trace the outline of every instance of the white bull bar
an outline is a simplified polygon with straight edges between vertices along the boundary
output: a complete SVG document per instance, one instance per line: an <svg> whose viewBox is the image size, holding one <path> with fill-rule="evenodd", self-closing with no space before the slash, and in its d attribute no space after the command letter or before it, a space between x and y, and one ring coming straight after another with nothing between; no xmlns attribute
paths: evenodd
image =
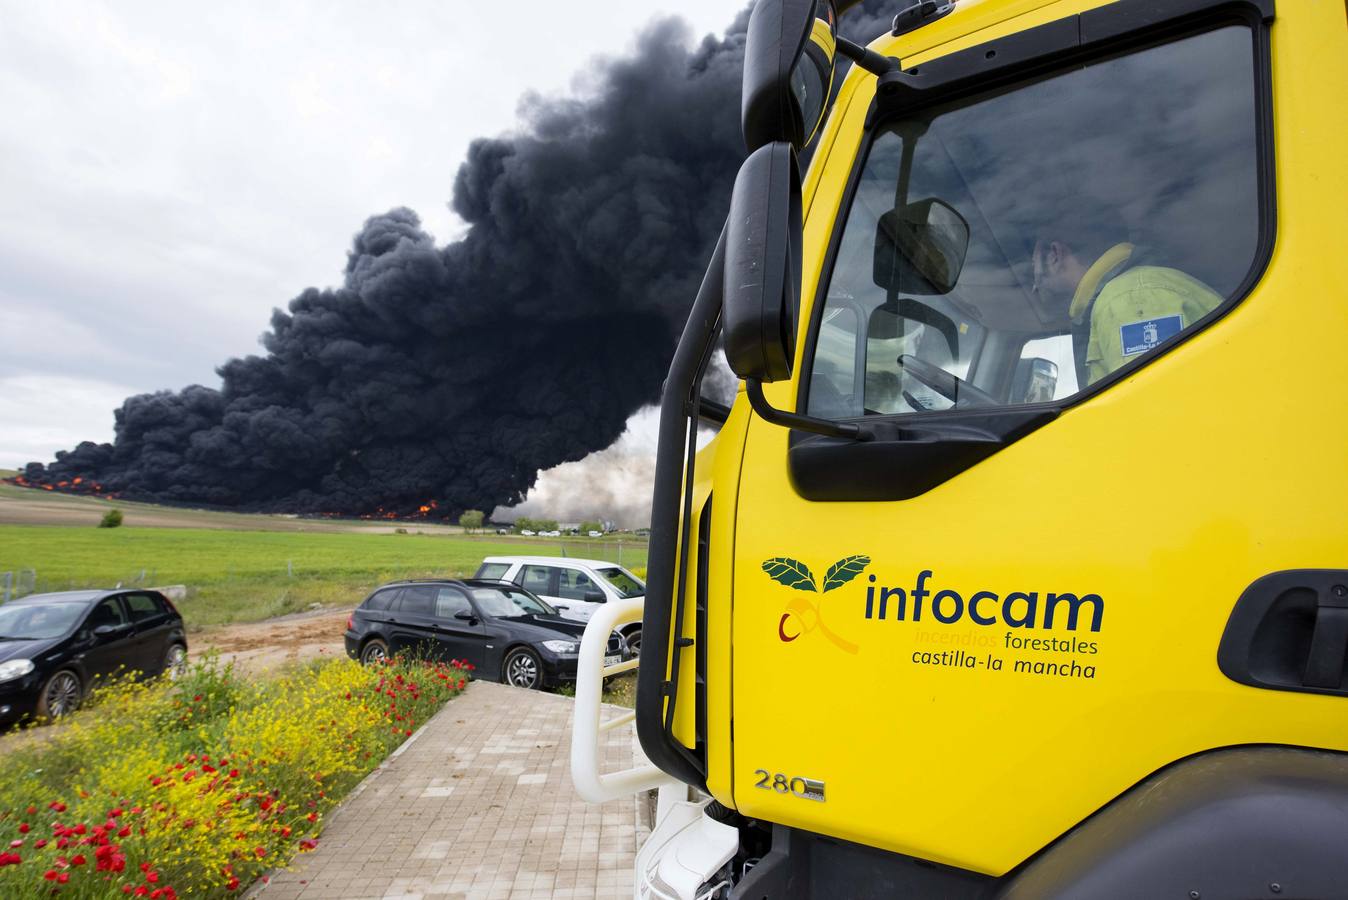
<svg viewBox="0 0 1348 900"><path fill-rule="evenodd" d="M633 747L641 763L629 769L606 773L599 772L601 733L635 722L635 710L603 721L601 707L604 678L639 668L638 657L607 667L604 662L609 635L621 626L642 620L643 605L641 598L604 604L589 620L581 643L577 673L571 755L572 781L581 797L592 803L600 803L647 790L678 784L673 778L648 762L638 748Z"/></svg>

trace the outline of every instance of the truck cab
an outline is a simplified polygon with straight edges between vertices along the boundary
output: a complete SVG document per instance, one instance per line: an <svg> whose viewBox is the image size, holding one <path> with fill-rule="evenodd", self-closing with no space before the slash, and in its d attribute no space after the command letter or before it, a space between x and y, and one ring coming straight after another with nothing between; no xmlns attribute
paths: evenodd
<svg viewBox="0 0 1348 900"><path fill-rule="evenodd" d="M1348 529L1348 422L1333 399L1348 385L1348 280L1339 261L1348 179L1340 160L1348 129L1335 96L1348 79L1348 16L1342 4L1257 0L1037 0L896 4L894 29L861 48L837 34L837 5L760 0L749 21L743 111L747 150L725 227L672 365L662 406L636 725L652 769L622 785L662 788L662 814L633 874L640 897L1338 897L1348 884ZM728 411L702 399L701 381L718 345L742 384ZM832 98L817 134L809 104ZM853 63L834 92L832 58ZM720 429L699 453L698 423Z"/></svg>

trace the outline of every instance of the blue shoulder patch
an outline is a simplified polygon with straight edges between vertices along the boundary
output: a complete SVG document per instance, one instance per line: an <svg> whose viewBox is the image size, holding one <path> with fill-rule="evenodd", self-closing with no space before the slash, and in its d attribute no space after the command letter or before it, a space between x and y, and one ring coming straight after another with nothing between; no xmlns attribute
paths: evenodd
<svg viewBox="0 0 1348 900"><path fill-rule="evenodd" d="M1153 349L1161 343L1179 334L1183 327L1183 320L1181 315L1172 315L1153 319L1149 319L1123 325L1120 329L1121 348L1124 356L1134 355Z"/></svg>

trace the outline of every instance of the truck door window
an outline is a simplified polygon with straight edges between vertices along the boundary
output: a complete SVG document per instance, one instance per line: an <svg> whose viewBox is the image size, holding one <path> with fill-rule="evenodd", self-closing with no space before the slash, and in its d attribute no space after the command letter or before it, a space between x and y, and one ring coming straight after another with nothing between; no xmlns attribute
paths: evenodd
<svg viewBox="0 0 1348 900"><path fill-rule="evenodd" d="M1237 296L1257 261L1260 221L1254 40L1249 28L1233 25L1076 68L969 102L926 109L919 117L880 125L871 141L832 260L808 366L807 411L826 417L903 414L1063 400L1106 380L1125 365L1151 358ZM920 278L923 242L960 234L959 219L967 223L967 249L954 281ZM848 340L860 327L864 339Z"/></svg>

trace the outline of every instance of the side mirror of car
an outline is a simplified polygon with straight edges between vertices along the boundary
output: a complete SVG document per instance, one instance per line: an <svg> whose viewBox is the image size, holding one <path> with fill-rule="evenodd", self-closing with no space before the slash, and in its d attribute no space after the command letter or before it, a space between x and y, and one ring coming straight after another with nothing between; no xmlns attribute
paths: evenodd
<svg viewBox="0 0 1348 900"><path fill-rule="evenodd" d="M459 612L454 614L454 618L458 620L464 621L470 624L477 624L478 618L473 612Z"/></svg>
<svg viewBox="0 0 1348 900"><path fill-rule="evenodd" d="M584 591L583 600L589 603L602 603L606 601L606 595L601 591L592 589Z"/></svg>
<svg viewBox="0 0 1348 900"><path fill-rule="evenodd" d="M104 638L119 635L124 631L125 626L119 625L105 625L96 626L93 630L93 636L100 638Z"/></svg>

